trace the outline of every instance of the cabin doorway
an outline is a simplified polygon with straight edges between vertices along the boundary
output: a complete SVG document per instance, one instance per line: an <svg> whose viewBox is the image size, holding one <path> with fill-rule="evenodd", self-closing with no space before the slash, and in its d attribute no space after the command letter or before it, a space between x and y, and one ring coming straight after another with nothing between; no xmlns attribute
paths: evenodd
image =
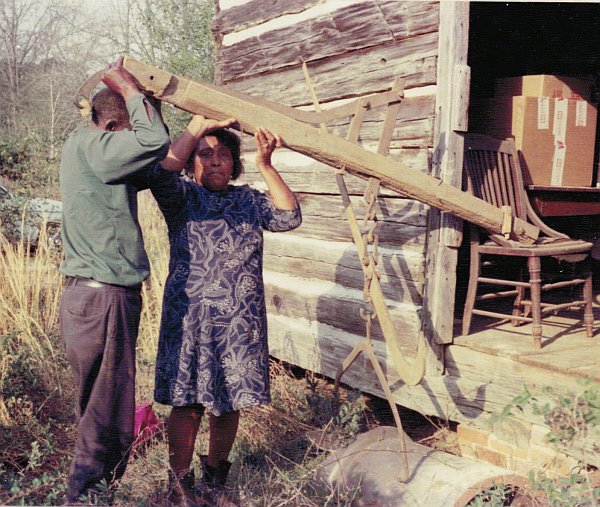
<svg viewBox="0 0 600 507"><path fill-rule="evenodd" d="M470 2L470 14L468 64L471 69L470 102L488 98L494 96L496 79L521 75L544 74L591 78L596 84L590 100L598 105L600 75L600 5L595 3L570 3ZM577 216L543 216L544 221L550 226L575 238L594 240L600 235L600 214L588 214ZM455 320L457 324L461 321L469 273L469 228L465 227L463 241L458 256L455 314ZM593 166L584 168L592 173L591 187L600 186L599 171L600 120L598 121ZM600 278L600 272L595 272L595 286ZM456 325L455 335L460 334L460 325Z"/></svg>

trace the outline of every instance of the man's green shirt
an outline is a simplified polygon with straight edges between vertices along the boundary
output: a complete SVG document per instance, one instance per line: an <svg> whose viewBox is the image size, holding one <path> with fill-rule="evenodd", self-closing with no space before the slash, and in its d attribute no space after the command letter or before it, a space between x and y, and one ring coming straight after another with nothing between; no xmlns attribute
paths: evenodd
<svg viewBox="0 0 600 507"><path fill-rule="evenodd" d="M77 129L67 140L63 148L60 172L60 188L63 205L62 234L65 258L59 269L64 275L91 278L101 282L126 286L136 285L149 276L149 263L144 247L142 234L138 218L136 177L145 170L153 167L166 156L170 141L165 127L155 110L149 119L142 94L131 98L127 103L132 129L112 132L89 127Z"/></svg>

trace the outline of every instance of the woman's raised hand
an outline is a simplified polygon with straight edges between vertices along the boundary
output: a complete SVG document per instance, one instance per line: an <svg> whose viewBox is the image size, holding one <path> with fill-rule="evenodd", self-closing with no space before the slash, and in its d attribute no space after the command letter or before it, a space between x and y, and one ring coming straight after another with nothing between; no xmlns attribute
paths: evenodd
<svg viewBox="0 0 600 507"><path fill-rule="evenodd" d="M271 166L271 156L275 149L283 145L282 139L279 135L271 133L270 131L260 126L255 133L255 138L257 149L256 162L259 167L264 166Z"/></svg>
<svg viewBox="0 0 600 507"><path fill-rule="evenodd" d="M198 114L193 116L186 129L195 137L199 138L216 130L231 127L237 123L236 118L228 118L220 121L212 118L207 118Z"/></svg>

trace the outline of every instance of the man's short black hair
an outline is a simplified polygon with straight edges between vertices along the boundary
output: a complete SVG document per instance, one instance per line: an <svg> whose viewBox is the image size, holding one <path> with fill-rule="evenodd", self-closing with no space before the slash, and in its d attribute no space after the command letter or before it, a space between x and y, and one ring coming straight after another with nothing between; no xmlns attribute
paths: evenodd
<svg viewBox="0 0 600 507"><path fill-rule="evenodd" d="M243 164L241 160L241 141L238 135L226 129L219 129L205 135L208 136L214 136L225 146L229 149L233 160L232 180L236 180L243 172ZM196 150L194 150L187 162L186 167L186 173L188 174L193 173L194 167L194 159L196 154Z"/></svg>
<svg viewBox="0 0 600 507"><path fill-rule="evenodd" d="M126 107L125 101L122 96L109 88L107 86L96 93L92 100L92 120L97 126L101 120L111 118L119 122L129 122L129 114Z"/></svg>

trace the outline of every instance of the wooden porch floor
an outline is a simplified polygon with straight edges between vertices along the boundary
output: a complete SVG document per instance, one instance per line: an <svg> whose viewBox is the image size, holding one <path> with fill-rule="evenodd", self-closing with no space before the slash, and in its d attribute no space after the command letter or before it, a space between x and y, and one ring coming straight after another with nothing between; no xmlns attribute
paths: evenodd
<svg viewBox="0 0 600 507"><path fill-rule="evenodd" d="M466 336L455 336L454 345L466 347L472 350L504 358L524 364L541 368L548 371L556 371L570 376L583 378L590 377L600 382L600 308L594 304L594 314L595 318L594 335L591 339L587 337L582 323L582 312L562 312L558 315L546 318L542 323L543 328L542 349L535 349L531 335L531 324L513 327L510 322L473 315L471 333Z"/></svg>

